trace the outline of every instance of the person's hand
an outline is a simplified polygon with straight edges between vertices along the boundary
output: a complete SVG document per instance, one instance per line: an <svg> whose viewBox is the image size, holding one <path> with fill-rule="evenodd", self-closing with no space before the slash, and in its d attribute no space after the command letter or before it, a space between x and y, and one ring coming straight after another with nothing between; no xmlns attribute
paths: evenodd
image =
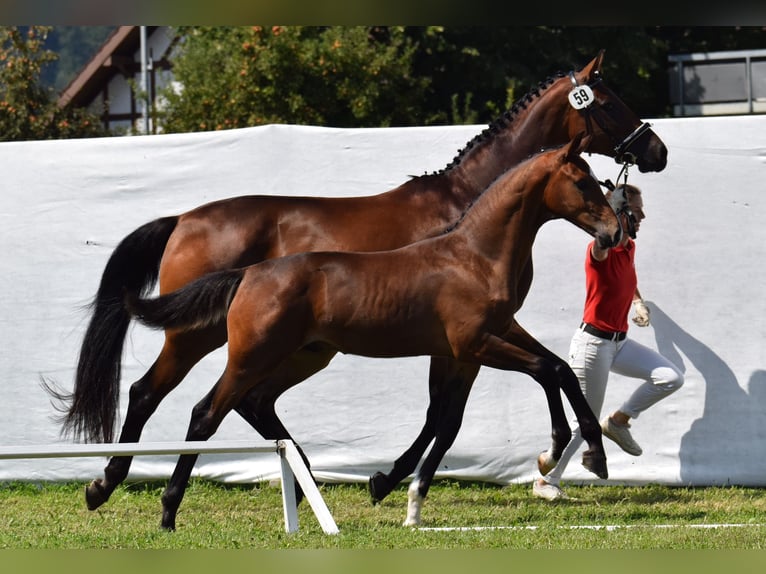
<svg viewBox="0 0 766 574"><path fill-rule="evenodd" d="M632 320L637 326L644 327L648 326L650 323L650 311L642 299L635 299L632 303L634 314Z"/></svg>

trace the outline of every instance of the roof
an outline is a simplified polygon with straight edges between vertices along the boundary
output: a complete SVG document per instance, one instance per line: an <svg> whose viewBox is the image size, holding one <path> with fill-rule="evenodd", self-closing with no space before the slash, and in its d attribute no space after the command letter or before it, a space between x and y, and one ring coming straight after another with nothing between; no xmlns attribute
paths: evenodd
<svg viewBox="0 0 766 574"><path fill-rule="evenodd" d="M59 108L71 105L77 107L87 107L100 92L113 75L135 65L134 55L140 48L140 26L118 26L104 42L98 51L86 64L75 78L64 89L59 97L58 102ZM151 34L157 27L147 27L147 36Z"/></svg>

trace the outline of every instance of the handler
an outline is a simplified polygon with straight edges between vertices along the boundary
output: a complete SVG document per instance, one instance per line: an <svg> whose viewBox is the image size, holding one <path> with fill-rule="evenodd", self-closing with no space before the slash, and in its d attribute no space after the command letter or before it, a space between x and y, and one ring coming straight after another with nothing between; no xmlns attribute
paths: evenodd
<svg viewBox="0 0 766 574"><path fill-rule="evenodd" d="M627 338L628 316L632 305L635 314L631 321L643 328L650 324L650 312L639 293L634 262L636 244L634 239L642 221L645 217L641 192L637 187L625 184L607 192L606 197L617 215L625 232L617 247L602 249L594 241L589 244L585 260L586 296L582 322L572 338L569 353L569 364L578 378L585 397L594 413L599 417L603 404L610 371L624 376L644 380L621 407L601 421L602 432L630 455L639 456L643 451L631 434L629 420L679 389L683 384L683 375L676 366L656 351ZM542 476L533 482L533 495L548 500L567 498L559 485L561 477L572 457L584 442L577 426L558 463L554 462L549 449L538 456L538 468Z"/></svg>

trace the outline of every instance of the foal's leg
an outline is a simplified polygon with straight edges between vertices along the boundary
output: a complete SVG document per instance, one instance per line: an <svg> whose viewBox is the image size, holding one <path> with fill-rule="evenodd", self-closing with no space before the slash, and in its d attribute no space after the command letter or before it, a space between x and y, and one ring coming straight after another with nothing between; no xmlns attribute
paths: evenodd
<svg viewBox="0 0 766 574"><path fill-rule="evenodd" d="M442 393L441 402L435 426L435 439L434 444L425 459L408 489L408 508L404 526L414 526L420 524L420 517L422 506L437 469L448 449L452 446L461 426L465 409L471 388L479 370L479 365L451 361L451 376L445 382L445 387Z"/></svg>
<svg viewBox="0 0 766 574"><path fill-rule="evenodd" d="M145 375L131 386L127 412L119 439L119 443L138 442L146 422L166 395L180 383L192 367L206 355L226 342L225 326L223 329L212 329L177 333L168 331L162 351ZM114 490L127 477L132 460L132 456L115 456L110 459L104 470L104 479L94 479L85 489L86 506L93 511L107 501Z"/></svg>
<svg viewBox="0 0 766 574"><path fill-rule="evenodd" d="M293 439L276 413L275 404L281 394L326 367L337 351L328 345L312 344L301 349L295 353L247 394L235 409L258 433L268 440ZM295 486L297 503L303 499L303 490L296 480ZM296 447L310 472L310 462L300 447L296 442Z"/></svg>
<svg viewBox="0 0 766 574"><path fill-rule="evenodd" d="M483 364L497 368L524 372L533 377L543 388L545 392L551 417L553 442L551 449L554 460L558 460L564 448L571 438L571 432L562 404L560 391L563 391L576 415L582 436L587 441L589 448L584 452L582 464L585 468L604 479L608 477L605 452L603 446L600 426L597 418L588 404L581 390L576 376L566 362L543 346L516 323L503 339L495 336L488 336L480 358Z"/></svg>
<svg viewBox="0 0 766 574"><path fill-rule="evenodd" d="M223 419L244 397L253 387L256 380L252 370L248 371L237 367L230 368L228 364L223 374L211 391L194 407L185 441L206 441L215 433ZM180 455L176 467L162 496L162 529L175 530L176 515L186 490L195 463L198 458L197 454Z"/></svg>
<svg viewBox="0 0 766 574"><path fill-rule="evenodd" d="M368 487L374 503L381 501L405 478L414 472L425 450L437 434L437 429L441 428L443 418L453 385L467 385L469 390L479 371L480 366L460 363L452 359L444 357L432 357L430 362L429 381L429 396L430 400L424 425L420 433L410 447L396 460L392 469L387 475L381 472L375 473L369 480Z"/></svg>
<svg viewBox="0 0 766 574"><path fill-rule="evenodd" d="M175 522L177 511L183 498L191 473L199 455L195 454L186 454L180 456L176 466L167 486L161 498L163 510L161 524L162 528L173 531L176 527ZM213 398L220 382L193 408L189 429L188 429L185 441L200 440L207 440L215 431L209 420L203 420L211 407ZM221 417L215 428L220 424Z"/></svg>

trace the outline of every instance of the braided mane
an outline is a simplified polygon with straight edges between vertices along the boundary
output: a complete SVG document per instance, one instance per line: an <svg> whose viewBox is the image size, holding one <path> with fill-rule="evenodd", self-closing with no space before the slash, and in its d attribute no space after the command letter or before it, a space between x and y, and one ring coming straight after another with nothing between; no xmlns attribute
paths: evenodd
<svg viewBox="0 0 766 574"><path fill-rule="evenodd" d="M540 97L542 91L548 88L558 79L564 76L563 72L559 72L553 77L549 77L545 80L540 82L537 87L532 89L526 94L517 100L510 109L506 110L501 116L490 123L485 129L466 144L449 164L440 170L430 175L439 175L444 173L459 165L463 158L472 150L479 145L491 140L496 134L506 129L517 115L524 110L532 103L534 99Z"/></svg>

